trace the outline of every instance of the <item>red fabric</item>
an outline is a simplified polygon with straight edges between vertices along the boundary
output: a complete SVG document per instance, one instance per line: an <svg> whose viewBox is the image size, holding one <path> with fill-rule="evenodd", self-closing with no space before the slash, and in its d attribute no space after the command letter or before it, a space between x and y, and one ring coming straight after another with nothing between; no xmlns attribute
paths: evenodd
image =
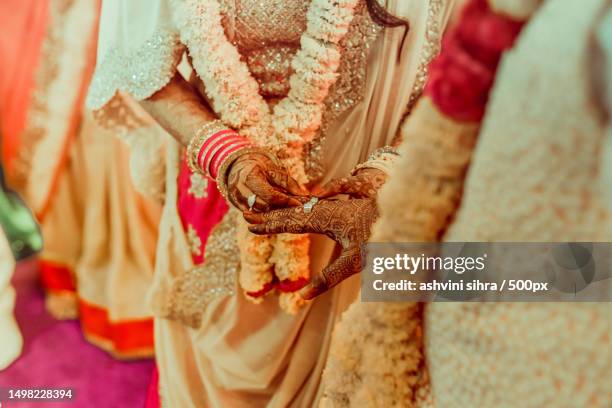
<svg viewBox="0 0 612 408"><path fill-rule="evenodd" d="M66 291L75 292L76 288L74 277L74 275L69 267L63 264L58 263L46 260L39 260L39 266L41 282L45 290L54 291Z"/></svg>
<svg viewBox="0 0 612 408"><path fill-rule="evenodd" d="M197 198L190 192L192 174L187 164L186 160L182 160L178 178L178 208L179 214L184 230L188 231L190 225L194 228L201 242L200 249L200 255L192 254L192 259L195 265L204 262L204 251L207 240L212 230L221 220L228 210L228 207L224 199L219 192L214 181L209 178L205 197ZM161 407L159 395L159 373L156 366L147 393L147 399L145 404L145 408L157 408Z"/></svg>
<svg viewBox="0 0 612 408"><path fill-rule="evenodd" d="M469 122L481 120L483 116L498 65L503 52L511 48L525 22L516 21L495 13L490 9L486 0L470 0L464 8L457 24L444 39L440 55L431 62L429 69L429 78L425 92L442 112L455 120Z"/></svg>
<svg viewBox="0 0 612 408"><path fill-rule="evenodd" d="M143 352L153 352L154 345L153 334L153 318L147 318L145 319L116 322L111 321L106 310L102 308L88 303L79 298L79 316L83 330L86 334L98 339L108 341L112 344L112 350L120 355L129 356L133 354L138 356Z"/></svg>
<svg viewBox="0 0 612 408"><path fill-rule="evenodd" d="M197 198L194 194L190 192L192 174L187 164L186 160L183 160L181 166L178 178L178 201L177 203L179 215L185 232L189 232L189 225L195 230L201 242L200 248L200 254L191 253L194 264L201 264L204 260L204 251L207 240L212 230L221 220L228 210L226 202L218 190L214 181L208 178L208 183L205 196L201 198Z"/></svg>
<svg viewBox="0 0 612 408"><path fill-rule="evenodd" d="M216 154L214 159L210 164L210 175L216 179L222 164L227 159L229 155L235 152L251 145L250 141L242 139L242 140L234 141L228 144Z"/></svg>
<svg viewBox="0 0 612 408"><path fill-rule="evenodd" d="M96 339L108 342L111 346L113 351L126 356L133 354L139 355L144 351L153 350L153 323L152 319L131 320L118 322L112 322L109 318L107 310L101 307L87 303L82 299L78 299L79 317L84 332ZM46 260L39 260L39 267L42 284L45 290L52 292L70 292L77 293L73 271L66 265Z"/></svg>
<svg viewBox="0 0 612 408"><path fill-rule="evenodd" d="M278 283L277 288L280 292L294 292L298 291L304 287L309 283L309 279L305 278L301 278L294 280L286 279Z"/></svg>
<svg viewBox="0 0 612 408"><path fill-rule="evenodd" d="M43 65L53 61L41 61L42 49L51 21L49 13L50 0L0 0L0 117L1 159L9 184L19 170L14 164L21 151L31 149L32 140L23 137L28 121L28 115L34 91L36 72ZM28 203L41 221L49 207L50 199L57 182L57 177L66 161L69 143L78 129L84 99L89 79L94 71L97 34L97 15L96 20L83 36L88 42L88 51L80 57L87 62L81 76L74 78L73 86L79 88L78 96L66 117L58 118L70 123L61 139L52 141L61 145L61 154L48 160L54 165L36 181L42 185L41 189L45 194L37 199L33 199ZM90 7L99 10L99 0L93 0ZM36 168L31 171L36 174Z"/></svg>
<svg viewBox="0 0 612 408"><path fill-rule="evenodd" d="M273 280L265 284L260 290L252 292L246 292L247 295L253 298L259 298L264 296L274 289L276 287L277 281L275 277Z"/></svg>
<svg viewBox="0 0 612 408"><path fill-rule="evenodd" d="M0 5L0 25L2 33L0 37L0 118L2 141L2 158L5 166L10 166L12 160L16 157L19 146L19 136L24 128L26 121L26 116L34 86L34 74L39 62L41 48L45 36L48 20L48 0L1 0Z"/></svg>
<svg viewBox="0 0 612 408"><path fill-rule="evenodd" d="M145 404L145 408L160 408L161 404L159 394L159 373L157 368L155 365L153 372L147 391L147 396Z"/></svg>

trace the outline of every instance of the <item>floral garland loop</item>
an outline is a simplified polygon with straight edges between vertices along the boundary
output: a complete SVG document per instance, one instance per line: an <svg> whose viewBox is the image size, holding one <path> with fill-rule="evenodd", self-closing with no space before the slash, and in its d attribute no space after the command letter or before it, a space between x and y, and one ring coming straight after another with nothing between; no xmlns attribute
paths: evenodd
<svg viewBox="0 0 612 408"><path fill-rule="evenodd" d="M312 0L307 15L307 27L301 38L301 47L292 60L293 73L289 81L291 88L287 96L271 110L259 91L259 87L237 49L226 36L222 24L221 8L218 1L175 0L177 26L185 28L181 32L181 39L188 46L195 70L203 81L214 110L225 123L237 129L257 145L268 147L278 155L291 176L301 183L307 183L303 150L305 145L314 138L321 125L325 99L331 87L337 79L342 53L340 42L348 31L359 0ZM252 233L239 233L242 263L239 281L245 292L257 292L278 273L291 280L297 280L309 276L308 238L304 236L284 234L266 237L256 237ZM293 294L282 294L280 303L284 310L294 313L302 302ZM264 251L257 249L262 246L269 249Z"/></svg>

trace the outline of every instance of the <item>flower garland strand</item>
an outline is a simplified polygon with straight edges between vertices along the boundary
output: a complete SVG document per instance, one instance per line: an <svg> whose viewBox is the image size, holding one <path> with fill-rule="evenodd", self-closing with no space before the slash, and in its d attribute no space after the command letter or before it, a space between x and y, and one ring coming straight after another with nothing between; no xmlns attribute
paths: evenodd
<svg viewBox="0 0 612 408"><path fill-rule="evenodd" d="M342 53L340 42L348 31L359 0L312 0L307 15L307 27L301 38L301 47L294 57L291 64L294 71L289 80L291 88L287 96L275 106L273 113L259 91L259 87L237 49L226 36L222 24L221 8L218 1L175 0L175 17L180 23L176 26L185 27L181 32L181 39L188 47L195 70L202 80L214 110L224 122L238 130L256 144L269 148L278 155L292 177L302 184L307 182L303 152L304 146L313 139L321 125L325 99L331 87L337 79ZM242 265L240 283L246 293L256 293L262 290L261 282L268 281L274 267L283 271L284 278L300 280L309 269L308 247L310 241L304 236L295 236L284 234L262 238L249 234L241 234L241 258L250 260ZM274 263L270 259L270 251L256 251L257 245L263 245L266 239L265 246L273 247ZM281 302L285 310L295 312L295 302Z"/></svg>

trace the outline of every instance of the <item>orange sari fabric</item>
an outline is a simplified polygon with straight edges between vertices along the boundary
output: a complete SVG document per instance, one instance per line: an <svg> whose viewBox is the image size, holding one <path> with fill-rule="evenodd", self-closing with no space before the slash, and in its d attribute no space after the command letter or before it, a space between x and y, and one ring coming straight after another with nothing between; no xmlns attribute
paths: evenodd
<svg viewBox="0 0 612 408"><path fill-rule="evenodd" d="M12 158L14 158L19 146L19 136L25 125L27 112L34 85L34 74L39 61L40 53L47 26L48 8L48 0L3 0L0 5L0 54L2 63L0 67L0 122L2 137L2 158L4 165L10 167Z"/></svg>

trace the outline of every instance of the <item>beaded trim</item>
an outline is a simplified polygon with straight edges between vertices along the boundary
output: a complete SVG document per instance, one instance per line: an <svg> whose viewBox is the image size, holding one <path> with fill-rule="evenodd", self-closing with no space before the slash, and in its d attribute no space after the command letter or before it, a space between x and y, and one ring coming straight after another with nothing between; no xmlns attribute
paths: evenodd
<svg viewBox="0 0 612 408"><path fill-rule="evenodd" d="M307 174L310 181L320 180L324 173L323 162L323 147L330 128L339 116L360 102L364 99L367 74L367 60L374 43L378 38L383 29L372 20L364 1L360 1L354 17L348 32L340 44L344 50L338 73L338 78L335 84L331 87L328 95L324 102L325 106L323 113L321 126L315 138L307 144L304 153Z"/></svg>
<svg viewBox="0 0 612 408"><path fill-rule="evenodd" d="M405 115L409 114L422 93L428 77L429 71L429 65L434 58L439 54L441 46L441 37L439 21L440 19L440 11L442 10L445 0L429 0L428 5L428 11L425 34L425 43L420 53L416 79L406 108Z"/></svg>
<svg viewBox="0 0 612 408"><path fill-rule="evenodd" d="M390 169L393 164L399 155L397 149L391 146L383 146L372 153L365 162L363 162L354 167L354 169L350 172L353 176L358 170L366 168L371 168L378 169L388 174L390 173Z"/></svg>
<svg viewBox="0 0 612 408"><path fill-rule="evenodd" d="M197 265L175 278L172 284L164 312L165 317L178 321L192 328L200 327L204 310L211 302L224 297L234 296L236 290L238 273L240 269L240 258L235 255L239 252L236 237L236 227L237 213L231 208L219 224L214 227L205 245L206 262Z"/></svg>
<svg viewBox="0 0 612 408"><path fill-rule="evenodd" d="M93 110L97 110L106 104L115 94L119 90L125 91L138 100L146 99L169 83L176 72L176 67L183 55L184 47L180 42L178 34L168 29L158 29L140 47L133 51L125 53L119 48L110 49L96 68L89 90L86 101L86 107Z"/></svg>

